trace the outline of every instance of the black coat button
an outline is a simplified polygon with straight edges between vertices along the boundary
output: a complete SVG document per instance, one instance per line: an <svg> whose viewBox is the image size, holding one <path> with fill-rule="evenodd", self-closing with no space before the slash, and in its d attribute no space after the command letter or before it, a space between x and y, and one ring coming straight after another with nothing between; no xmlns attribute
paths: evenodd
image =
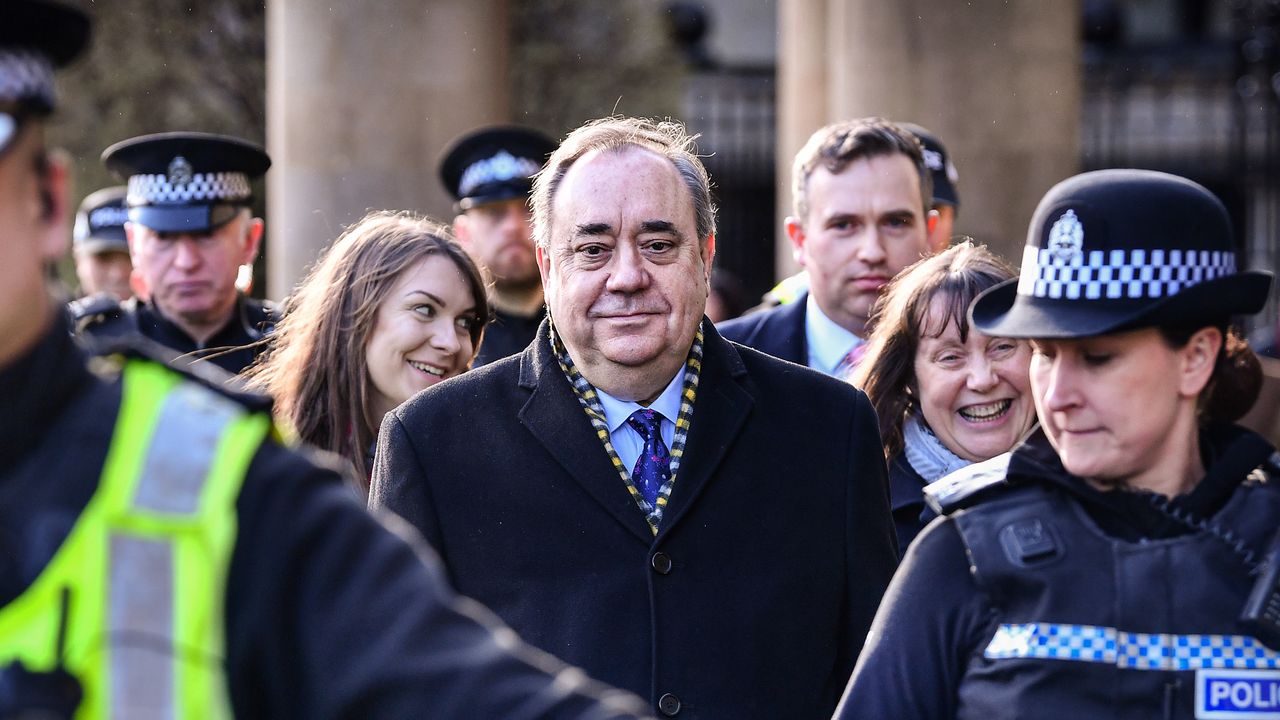
<svg viewBox="0 0 1280 720"><path fill-rule="evenodd" d="M653 555L651 559L651 565L654 570L660 574L665 575L671 571L672 567L672 560L666 553L658 552Z"/></svg>
<svg viewBox="0 0 1280 720"><path fill-rule="evenodd" d="M681 703L678 697L670 693L666 693L661 696L658 702L658 708L662 714L669 716L673 716L677 715L681 708Z"/></svg>

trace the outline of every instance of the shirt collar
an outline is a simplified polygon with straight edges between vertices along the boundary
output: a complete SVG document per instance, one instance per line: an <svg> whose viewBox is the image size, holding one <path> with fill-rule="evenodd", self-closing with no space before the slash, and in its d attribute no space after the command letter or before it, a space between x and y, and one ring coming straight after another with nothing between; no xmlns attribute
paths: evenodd
<svg viewBox="0 0 1280 720"><path fill-rule="evenodd" d="M682 389L687 366L683 366L655 401L647 406L674 424L680 413ZM595 388L606 418L609 431L614 432L637 410L645 408L637 402L620 400L597 388Z"/></svg>
<svg viewBox="0 0 1280 720"><path fill-rule="evenodd" d="M864 340L831 320L820 308L811 291L806 302L805 327L809 366L831 375L846 354Z"/></svg>

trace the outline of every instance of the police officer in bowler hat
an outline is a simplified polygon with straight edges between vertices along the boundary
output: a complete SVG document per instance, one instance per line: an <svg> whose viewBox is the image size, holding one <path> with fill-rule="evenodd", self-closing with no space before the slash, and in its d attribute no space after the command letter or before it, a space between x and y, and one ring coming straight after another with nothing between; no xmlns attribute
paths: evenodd
<svg viewBox="0 0 1280 720"><path fill-rule="evenodd" d="M1031 339L1031 386L1042 427L1010 453L955 473L925 490L931 504L946 517L928 527L909 550L879 610L868 646L848 685L839 718L1168 718L1277 717L1280 664L1280 474L1275 449L1263 438L1232 423L1253 403L1260 381L1257 359L1230 326L1232 316L1260 311L1271 287L1271 273L1242 270L1225 207L1207 189L1180 177L1142 170L1106 170L1078 175L1054 186L1042 200L1030 225L1020 276L980 294L969 310L972 327L990 335Z"/></svg>
<svg viewBox="0 0 1280 720"><path fill-rule="evenodd" d="M240 266L254 263L263 233L263 221L251 215L252 182L263 176L272 162L263 148L235 137L189 132L172 132L142 136L117 143L102 153L107 168L127 179L128 222L125 227L136 273L146 293L146 300L131 300L80 319L80 331L95 340L137 333L194 360L208 356L211 362L233 374L247 367L266 344L258 342L273 328L278 316L271 304L244 296L235 285Z"/></svg>
<svg viewBox="0 0 1280 720"><path fill-rule="evenodd" d="M445 153L440 165L440 179L456 200L455 234L475 260L491 274L494 316L474 363L475 367L521 352L533 339L545 313L542 287L535 255L528 198L533 178L557 144L541 132L520 126L497 126L478 129L455 140Z"/></svg>
<svg viewBox="0 0 1280 720"><path fill-rule="evenodd" d="M201 364L180 373L127 343L91 364L71 338L67 318L50 295L44 270L66 248L67 171L44 147L44 121L52 109L54 67L69 63L88 42L89 19L77 10L41 0L6 0L0 4L0 718L523 718L609 718L644 713L639 699L602 689L547 656L530 651L479 606L456 599L419 542L389 532L353 500L337 473L280 444L265 398L232 394L200 375ZM183 208L146 222L189 219L197 227L208 221L199 210Z"/></svg>

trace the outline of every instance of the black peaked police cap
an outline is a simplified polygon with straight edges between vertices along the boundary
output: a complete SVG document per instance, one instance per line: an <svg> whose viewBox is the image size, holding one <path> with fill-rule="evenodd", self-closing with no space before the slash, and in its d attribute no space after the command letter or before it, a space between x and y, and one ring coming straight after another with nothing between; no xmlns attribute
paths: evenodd
<svg viewBox="0 0 1280 720"><path fill-rule="evenodd" d="M532 186L532 176L537 173L558 145L551 138L536 130L518 126L493 126L479 129L457 138L445 151L439 167L440 178L448 191L453 195L460 210L503 200L527 198Z"/></svg>
<svg viewBox="0 0 1280 720"><path fill-rule="evenodd" d="M128 248L124 226L128 218L128 211L125 204L126 188L117 186L101 189L84 198L77 212L73 232L73 243L77 250L93 253L112 251L128 252Z"/></svg>
<svg viewBox="0 0 1280 720"><path fill-rule="evenodd" d="M58 3L33 0L0 0L0 102L17 103L42 113L52 111L55 105L54 69L67 65L87 47L90 35L90 19L79 10ZM5 149L17 135L17 123L13 113L0 113L0 150Z"/></svg>
<svg viewBox="0 0 1280 720"><path fill-rule="evenodd" d="M1149 170L1099 170L1074 176L1053 187L1038 204L1029 228L1019 276L980 293L969 310L972 326L989 335L1022 338L1078 338L1153 326L1207 323L1258 312L1266 302L1273 276L1267 272L1240 270L1229 217L1222 203L1204 187L1184 178Z"/></svg>
<svg viewBox="0 0 1280 720"><path fill-rule="evenodd" d="M915 136L921 142L925 164L932 177L933 196L931 200L933 205L944 204L959 207L959 198L955 185L959 180L958 172L941 140L930 131L918 125L910 123L897 123L900 127Z"/></svg>
<svg viewBox="0 0 1280 720"><path fill-rule="evenodd" d="M270 158L260 146L235 137L193 132L169 132L136 137L114 144L103 152L102 159L107 168L127 180L129 219L159 233L209 232L232 219L241 208L249 206L253 199L251 181L265 174L271 164Z"/></svg>
<svg viewBox="0 0 1280 720"><path fill-rule="evenodd" d="M78 56L88 43L90 32L89 17L79 10L59 3L39 0L4 0L0 5L0 49L7 50L26 48L44 55L55 67L62 67Z"/></svg>

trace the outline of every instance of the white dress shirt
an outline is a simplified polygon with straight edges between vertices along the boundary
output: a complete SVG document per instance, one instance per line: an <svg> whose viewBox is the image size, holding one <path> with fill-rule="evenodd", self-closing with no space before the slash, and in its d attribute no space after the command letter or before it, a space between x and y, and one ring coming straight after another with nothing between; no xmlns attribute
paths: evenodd
<svg viewBox="0 0 1280 720"><path fill-rule="evenodd" d="M864 342L864 340L831 320L819 307L812 293L808 294L805 318L805 329L808 358L807 365L811 368L832 376L844 357L853 349Z"/></svg>

